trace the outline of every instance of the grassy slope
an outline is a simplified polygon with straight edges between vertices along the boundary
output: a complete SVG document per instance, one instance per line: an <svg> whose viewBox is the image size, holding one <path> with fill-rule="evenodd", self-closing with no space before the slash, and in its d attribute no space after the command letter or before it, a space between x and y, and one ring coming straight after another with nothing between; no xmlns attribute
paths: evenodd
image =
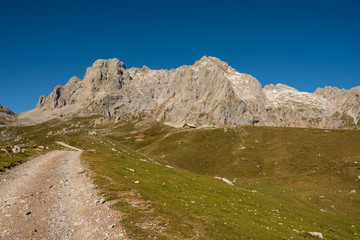
<svg viewBox="0 0 360 240"><path fill-rule="evenodd" d="M6 171L5 170L5 169L13 167L24 162L31 158L38 156L41 154L47 152L43 150L37 150L33 148L27 148L25 153L19 153L13 154L11 150L12 148L9 146L0 146L0 149L6 149L10 154L11 152L11 157L7 156L4 151L0 151L0 172Z"/></svg>
<svg viewBox="0 0 360 240"><path fill-rule="evenodd" d="M84 160L96 174L95 181L109 200L114 200L114 208L124 212L123 224L134 239L143 239L151 237L165 239L303 239L308 231L318 231L323 233L326 239L357 239L359 233L360 221L359 213L360 199L358 194L348 194L351 189L359 190L359 184L355 179L359 173L359 165L353 162L360 162L360 150L355 147L360 145L359 131L329 131L310 129L247 127L179 131L159 124L145 121L132 121L94 126L92 119L74 119L68 122L55 121L32 127L15 128L16 133L23 136L25 144L45 145L55 149L54 140L63 141L86 150L83 155ZM214 178L215 175L237 181L234 187ZM2 141L0 145L10 144L13 139ZM89 136L89 130L98 132L96 136ZM165 165L175 166L170 168Z"/></svg>
<svg viewBox="0 0 360 240"><path fill-rule="evenodd" d="M328 232L327 238L336 238L337 233L332 232L340 223L329 223L333 220L341 218L353 221L353 224L341 225L340 229L350 232L354 230L351 225L359 225L360 199L356 196L348 194L352 189L359 190L359 183L355 181L360 173L359 169L360 155L360 136L359 131L281 128L257 127L237 127L239 128L188 130L183 131L175 130L169 131L168 134L158 134L158 131L147 131L143 141L138 141L134 138L120 138L113 134L112 138L123 144L177 168L186 170L198 175L212 177L217 176L224 177L236 181L235 185L240 189L251 190L257 190L257 194L265 194L261 197L262 207L275 205L265 202L273 200L287 209L288 217L284 224L289 223L292 215L296 223L297 219L294 215L307 215L307 223L317 220L322 222L317 230L324 233L327 225ZM309 225L307 229L299 227L301 231L311 231ZM344 238L355 237L350 235L341 235ZM266 216L267 223L271 225L271 220ZM299 213L294 214L294 209L300 209ZM235 234L241 235L245 233L241 231ZM289 232L282 236L290 236ZM230 197L236 198L237 193ZM251 202L256 203L255 198Z"/></svg>

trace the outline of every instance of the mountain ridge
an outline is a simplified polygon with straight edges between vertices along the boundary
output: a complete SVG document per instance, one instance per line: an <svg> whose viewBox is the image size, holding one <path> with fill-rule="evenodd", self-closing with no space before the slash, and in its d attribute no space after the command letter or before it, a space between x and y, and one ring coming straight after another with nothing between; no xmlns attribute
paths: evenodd
<svg viewBox="0 0 360 240"><path fill-rule="evenodd" d="M249 74L240 73L226 63L217 58L204 56L192 65L185 65L171 70L152 70L147 67L126 69L125 63L117 59L97 59L92 66L87 68L84 78L72 77L65 86L56 86L53 92L47 96L41 96L36 109L19 115L20 121L25 122L36 114L37 120L53 118L65 115L81 115L98 114L109 116L139 115L144 114L154 117L158 121L176 127L180 127L187 123L192 123L199 126L206 125L234 126L241 125L271 126L286 127L341 128L359 128L360 114L360 87L356 87L349 90L342 90L335 87L318 88L314 93L299 92L294 88L281 84L262 86L258 80Z"/></svg>

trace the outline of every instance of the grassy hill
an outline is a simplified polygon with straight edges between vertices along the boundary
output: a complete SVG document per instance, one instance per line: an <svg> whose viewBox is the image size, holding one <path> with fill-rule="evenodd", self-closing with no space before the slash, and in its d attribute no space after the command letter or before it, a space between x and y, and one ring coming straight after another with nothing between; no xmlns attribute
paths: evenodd
<svg viewBox="0 0 360 240"><path fill-rule="evenodd" d="M132 239L316 239L307 232L321 232L325 239L360 239L360 179L360 132L355 130L333 130L257 127L250 127L195 129L175 129L158 123L147 118L129 119L118 122L100 117L76 118L69 121L55 120L32 127L14 127L0 128L3 137L0 146L7 147L13 145L16 137L20 135L23 139L16 144L29 148L41 145L56 149L55 141L62 141L85 150L81 158L95 173L94 179L108 201L113 201L113 208L124 213L122 222ZM225 178L233 182L233 186L213 177ZM5 156L1 155L0 162L5 161ZM349 193L354 189L358 193Z"/></svg>

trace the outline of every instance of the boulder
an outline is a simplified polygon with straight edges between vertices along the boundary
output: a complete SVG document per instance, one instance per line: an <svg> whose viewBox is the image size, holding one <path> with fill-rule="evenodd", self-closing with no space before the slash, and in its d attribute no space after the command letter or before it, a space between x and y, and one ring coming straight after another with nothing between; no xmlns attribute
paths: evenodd
<svg viewBox="0 0 360 240"><path fill-rule="evenodd" d="M22 150L19 146L15 146L12 148L12 152L15 153L21 153L22 151Z"/></svg>

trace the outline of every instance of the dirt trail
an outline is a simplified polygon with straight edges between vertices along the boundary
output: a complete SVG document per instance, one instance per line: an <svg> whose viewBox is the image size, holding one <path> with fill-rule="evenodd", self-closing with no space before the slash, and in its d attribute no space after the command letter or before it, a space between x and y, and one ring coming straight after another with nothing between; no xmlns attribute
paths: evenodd
<svg viewBox="0 0 360 240"><path fill-rule="evenodd" d="M90 239L127 239L125 232L119 224L121 217L117 212L112 211L100 197L91 181L86 175L85 171L80 162L81 151L54 151L31 160L0 175L0 239L77 239L81 240Z"/></svg>

